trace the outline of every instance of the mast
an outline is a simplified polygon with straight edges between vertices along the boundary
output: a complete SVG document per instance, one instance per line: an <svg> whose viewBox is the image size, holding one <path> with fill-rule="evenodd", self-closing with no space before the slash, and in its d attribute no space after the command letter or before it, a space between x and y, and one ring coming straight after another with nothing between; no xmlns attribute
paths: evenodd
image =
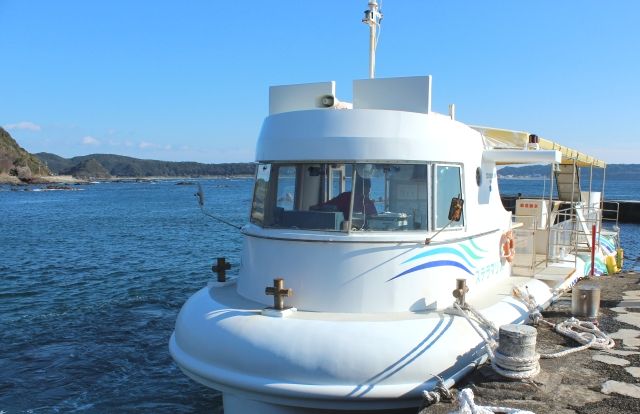
<svg viewBox="0 0 640 414"><path fill-rule="evenodd" d="M369 77L373 80L375 71L375 56L377 43L376 32L379 25L383 17L382 13L379 9L377 0L369 0L369 9L364 11L364 17L361 21L370 27L369 62Z"/></svg>

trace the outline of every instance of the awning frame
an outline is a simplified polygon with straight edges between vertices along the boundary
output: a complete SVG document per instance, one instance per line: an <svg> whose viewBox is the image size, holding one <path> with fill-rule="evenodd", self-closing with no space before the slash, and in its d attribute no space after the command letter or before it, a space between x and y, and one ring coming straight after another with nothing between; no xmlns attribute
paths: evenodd
<svg viewBox="0 0 640 414"><path fill-rule="evenodd" d="M529 148L529 137L535 134L527 132L510 130L480 126L469 126L482 134L488 146L496 150L502 149L509 150L519 149L525 151L536 151ZM589 167L606 168L606 162L584 153L541 137L537 137L539 150L554 150L559 151L562 155L561 164L575 164L579 167Z"/></svg>

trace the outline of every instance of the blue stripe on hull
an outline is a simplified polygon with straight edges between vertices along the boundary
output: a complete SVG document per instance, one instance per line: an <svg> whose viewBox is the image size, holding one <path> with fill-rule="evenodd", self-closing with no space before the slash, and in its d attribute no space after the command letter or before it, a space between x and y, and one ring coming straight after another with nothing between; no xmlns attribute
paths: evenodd
<svg viewBox="0 0 640 414"><path fill-rule="evenodd" d="M473 274L467 267L460 263L455 261L447 260L438 260L440 261L435 261L424 263L409 269L386 281L390 281L407 274L420 270L430 268L449 266L456 267L463 270L469 274L473 276Z"/></svg>

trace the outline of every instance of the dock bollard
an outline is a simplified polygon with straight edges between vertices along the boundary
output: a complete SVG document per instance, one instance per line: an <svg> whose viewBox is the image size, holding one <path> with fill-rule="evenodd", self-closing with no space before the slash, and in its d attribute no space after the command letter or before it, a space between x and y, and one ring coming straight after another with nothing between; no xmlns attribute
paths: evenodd
<svg viewBox="0 0 640 414"><path fill-rule="evenodd" d="M536 351L537 330L533 327L525 325L508 324L504 325L499 328L499 345L495 352L495 357L492 363L493 368L499 374L506 377L519 379L530 378L538 374L540 370L539 361L540 356Z"/></svg>

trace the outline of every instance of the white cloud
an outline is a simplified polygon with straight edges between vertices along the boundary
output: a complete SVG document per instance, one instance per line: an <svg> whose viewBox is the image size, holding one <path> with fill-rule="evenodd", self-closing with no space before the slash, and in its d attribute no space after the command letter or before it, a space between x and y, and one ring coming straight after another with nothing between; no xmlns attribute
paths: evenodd
<svg viewBox="0 0 640 414"><path fill-rule="evenodd" d="M95 138L91 136L86 136L82 138L82 143L85 145L99 145L100 143L100 141Z"/></svg>
<svg viewBox="0 0 640 414"><path fill-rule="evenodd" d="M154 148L155 146L155 145L149 142L143 141L138 144L138 145L140 149Z"/></svg>
<svg viewBox="0 0 640 414"><path fill-rule="evenodd" d="M40 126L32 122L27 121L23 121L14 124L10 124L4 125L4 128L8 130L21 130L38 131L42 130Z"/></svg>

